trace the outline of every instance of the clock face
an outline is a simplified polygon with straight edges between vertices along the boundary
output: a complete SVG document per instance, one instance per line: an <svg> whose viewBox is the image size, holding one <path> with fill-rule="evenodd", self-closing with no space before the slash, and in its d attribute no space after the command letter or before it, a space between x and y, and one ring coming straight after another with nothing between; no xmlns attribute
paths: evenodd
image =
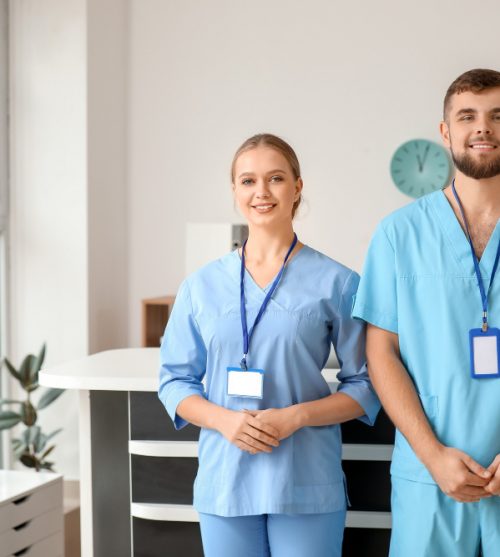
<svg viewBox="0 0 500 557"><path fill-rule="evenodd" d="M450 163L447 152L443 147L436 143L423 139L414 139L403 144L396 150L391 161L390 170L392 179L399 190L412 197L417 198L442 188L447 185L450 174Z"/></svg>

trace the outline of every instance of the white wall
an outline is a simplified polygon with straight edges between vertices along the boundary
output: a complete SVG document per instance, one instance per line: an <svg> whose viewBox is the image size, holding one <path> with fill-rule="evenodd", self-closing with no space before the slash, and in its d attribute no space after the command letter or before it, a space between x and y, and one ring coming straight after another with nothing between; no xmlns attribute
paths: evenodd
<svg viewBox="0 0 500 557"><path fill-rule="evenodd" d="M37 352L45 340L48 347L46 363L52 365L86 355L88 349L87 284L86 166L85 5L81 0L17 0L10 3L11 18L10 63L11 170L10 193L10 318L8 354L17 366L27 353ZM78 477L78 460L77 393L69 391L49 408L40 414L40 423L47 432L63 425L65 430L54 440L58 446L53 454L59 469L71 477Z"/></svg>
<svg viewBox="0 0 500 557"><path fill-rule="evenodd" d="M303 241L359 270L372 232L380 217L409 201L392 186L388 165L394 149L403 141L420 136L439 141L438 130L442 100L448 84L463 71L476 67L499 68L497 23L500 12L498 0L484 0L473 8L466 0L404 2L389 0L374 2L344 2L328 0L255 0L251 2L228 0L197 1L131 0L129 91L129 282L129 341L136 346L140 340L140 298L175 292L182 278L185 222L220 222L237 220L229 190L228 169L234 151L244 139L255 132L268 131L284 136L296 149L303 168L305 205L295 225Z"/></svg>

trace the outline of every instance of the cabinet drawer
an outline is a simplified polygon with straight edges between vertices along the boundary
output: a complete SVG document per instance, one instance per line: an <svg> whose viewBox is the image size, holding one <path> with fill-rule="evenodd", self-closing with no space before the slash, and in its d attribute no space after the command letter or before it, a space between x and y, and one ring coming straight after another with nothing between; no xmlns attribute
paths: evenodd
<svg viewBox="0 0 500 557"><path fill-rule="evenodd" d="M57 482L37 489L14 500L0 506L0 536L4 532L38 516L49 510L62 506L63 502L62 480Z"/></svg>
<svg viewBox="0 0 500 557"><path fill-rule="evenodd" d="M63 557L64 551L63 535L62 532L51 536L24 548L10 555L9 557Z"/></svg>
<svg viewBox="0 0 500 557"><path fill-rule="evenodd" d="M63 529L63 510L61 506L38 516L22 524L3 532L0 536L0 557L5 557L22 550L45 538L57 533L62 533Z"/></svg>

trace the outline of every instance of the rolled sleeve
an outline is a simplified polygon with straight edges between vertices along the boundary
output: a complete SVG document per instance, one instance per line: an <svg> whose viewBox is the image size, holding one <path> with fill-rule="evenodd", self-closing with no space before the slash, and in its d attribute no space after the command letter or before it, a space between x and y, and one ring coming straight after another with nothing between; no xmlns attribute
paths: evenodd
<svg viewBox="0 0 500 557"><path fill-rule="evenodd" d="M365 340L365 324L361 321L351 318L351 312L353 300L359 281L359 276L352 271L344 285L339 306L339 318L337 326L332 328L332 340L340 366L341 370L337 377L340 382L338 391L351 397L364 409L365 414L358 419L372 426L380 409L380 403L371 384L366 367Z"/></svg>
<svg viewBox="0 0 500 557"><path fill-rule="evenodd" d="M367 255L363 271L363 275L356 295L352 315L355 319L359 319L396 334L398 333L397 296L395 261L395 253L382 223L377 229L372 239Z"/></svg>
<svg viewBox="0 0 500 557"><path fill-rule="evenodd" d="M180 429L187 425L186 421L177 415L177 408L180 402L187 397L193 395L204 396L204 388L202 382L206 369L207 351L197 323L194 316L189 287L186 280L181 286L165 331L160 349L159 396L173 422L175 428Z"/></svg>

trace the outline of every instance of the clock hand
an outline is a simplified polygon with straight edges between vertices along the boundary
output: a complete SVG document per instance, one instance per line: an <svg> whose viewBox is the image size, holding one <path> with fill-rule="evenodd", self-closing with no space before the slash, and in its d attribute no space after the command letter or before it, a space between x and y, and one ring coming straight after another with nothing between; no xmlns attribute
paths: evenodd
<svg viewBox="0 0 500 557"><path fill-rule="evenodd" d="M416 154L419 170L419 172L422 172L423 168L423 163L421 162L419 154L417 152L417 156Z"/></svg>
<svg viewBox="0 0 500 557"><path fill-rule="evenodd" d="M424 155L422 162L422 166L421 171L423 170L423 166L424 166L427 155L429 151L430 146L431 145L427 144Z"/></svg>

